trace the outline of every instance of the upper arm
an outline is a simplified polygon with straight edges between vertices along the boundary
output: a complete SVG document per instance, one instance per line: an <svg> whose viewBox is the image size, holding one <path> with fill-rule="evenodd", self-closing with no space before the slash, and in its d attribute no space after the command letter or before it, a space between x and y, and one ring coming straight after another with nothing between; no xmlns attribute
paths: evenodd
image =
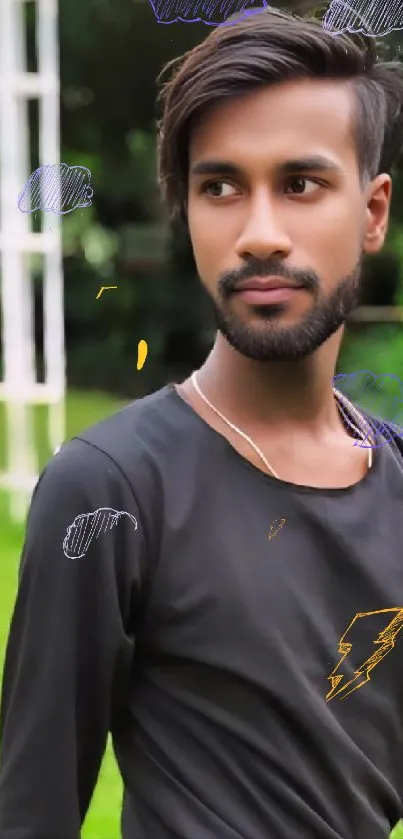
<svg viewBox="0 0 403 839"><path fill-rule="evenodd" d="M125 699L122 690L128 685L134 641L127 629L131 621L130 608L140 591L143 543L136 501L116 469L103 454L80 441L72 441L54 458L41 477L31 503L21 561L19 582L6 651L0 714L0 834L3 839L14 838L19 831L28 839L60 839L77 839L95 786L116 704ZM96 515L101 508L112 510L110 519ZM128 513L113 520L113 511Z"/></svg>

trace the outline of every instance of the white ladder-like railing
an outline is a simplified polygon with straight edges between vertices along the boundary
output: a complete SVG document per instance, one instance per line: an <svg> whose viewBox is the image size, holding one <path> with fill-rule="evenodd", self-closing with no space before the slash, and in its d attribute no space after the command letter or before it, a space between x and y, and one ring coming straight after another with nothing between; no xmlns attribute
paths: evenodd
<svg viewBox="0 0 403 839"><path fill-rule="evenodd" d="M33 405L40 403L48 406L47 433L50 455L65 437L65 359L61 225L60 216L42 213L42 232L32 233L32 214L20 212L17 199L31 172L28 109L29 99L39 99L39 165L60 163L59 114L59 57L58 53L57 0L0 0L0 258L3 380L0 384L0 400L5 405L5 428L7 460L6 471L0 474L0 489L8 489L11 515L16 522L23 519L38 476L38 464ZM44 360L44 383L37 382L34 331L34 307L32 259L33 254L42 255L43 264ZM35 2L37 72L27 72L26 41L26 2Z"/></svg>

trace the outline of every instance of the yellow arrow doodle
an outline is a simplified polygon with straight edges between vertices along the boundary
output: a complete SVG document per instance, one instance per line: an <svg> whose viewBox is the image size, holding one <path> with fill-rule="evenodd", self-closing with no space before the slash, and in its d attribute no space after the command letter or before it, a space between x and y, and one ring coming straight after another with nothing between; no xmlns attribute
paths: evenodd
<svg viewBox="0 0 403 839"><path fill-rule="evenodd" d="M98 299L101 295L104 289L105 290L111 289L115 289L118 287L116 286L110 286L108 287L101 287L101 288L97 295L96 299Z"/></svg>

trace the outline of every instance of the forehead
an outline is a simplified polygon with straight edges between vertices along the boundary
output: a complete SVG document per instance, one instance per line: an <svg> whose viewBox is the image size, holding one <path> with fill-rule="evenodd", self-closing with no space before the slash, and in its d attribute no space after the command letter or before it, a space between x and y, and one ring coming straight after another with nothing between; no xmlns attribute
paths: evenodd
<svg viewBox="0 0 403 839"><path fill-rule="evenodd" d="M324 154L345 167L357 165L356 151L352 129L352 116L354 104L353 91L346 82L309 80L298 80L261 88L228 101L220 102L205 111L194 124L190 135L189 156L192 163L205 156L226 157L245 167L274 164L284 158L305 157L307 153Z"/></svg>

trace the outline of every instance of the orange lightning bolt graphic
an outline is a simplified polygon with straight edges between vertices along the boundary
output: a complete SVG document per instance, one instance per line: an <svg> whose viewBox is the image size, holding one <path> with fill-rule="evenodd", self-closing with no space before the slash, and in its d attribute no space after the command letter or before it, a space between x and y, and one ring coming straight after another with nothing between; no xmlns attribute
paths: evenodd
<svg viewBox="0 0 403 839"><path fill-rule="evenodd" d="M328 678L332 686L326 697L327 702L338 695L343 694L340 698L344 698L370 681L370 673L395 646L395 638L403 627L403 607L394 607L389 609L385 609L372 612L357 613L339 641L339 653L343 654L336 667ZM364 660L354 672L354 677L346 681L346 676L338 671L344 661L353 649L354 644L345 640L353 625L357 628L356 622L372 616L371 627L376 623L374 616L394 613L394 617L389 622L377 635L370 645L378 645L370 656ZM368 624L364 623L366 629Z"/></svg>

